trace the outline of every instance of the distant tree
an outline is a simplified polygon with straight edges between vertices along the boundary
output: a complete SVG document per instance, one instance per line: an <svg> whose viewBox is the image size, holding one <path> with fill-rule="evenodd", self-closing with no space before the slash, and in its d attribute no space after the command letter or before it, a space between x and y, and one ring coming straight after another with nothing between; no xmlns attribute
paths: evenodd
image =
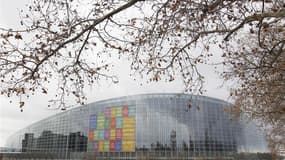
<svg viewBox="0 0 285 160"><path fill-rule="evenodd" d="M131 69L149 82L162 80L172 81L180 74L183 79L186 92L201 93L203 85L203 77L198 70L197 65L208 61L215 51L212 49L219 46L224 53L224 64L226 70L223 75L226 80L235 80L238 85L233 87L232 95L236 102L237 110L245 112L253 118L261 119L272 125L284 124L284 34L285 1L281 0L154 0L87 0L83 1L75 0L32 0L26 11L21 11L21 20L22 30L6 29L1 28L0 49L0 70L1 94L9 96L15 95L22 97L39 91L45 93L49 92L46 84L57 80L58 90L53 101L61 108L66 108L65 99L73 95L78 103L84 103L86 98L83 91L87 84L91 85L102 79L117 83L117 77L108 73L112 66L108 60L108 57L128 58L131 63ZM24 107L24 101L20 99L20 107Z"/></svg>

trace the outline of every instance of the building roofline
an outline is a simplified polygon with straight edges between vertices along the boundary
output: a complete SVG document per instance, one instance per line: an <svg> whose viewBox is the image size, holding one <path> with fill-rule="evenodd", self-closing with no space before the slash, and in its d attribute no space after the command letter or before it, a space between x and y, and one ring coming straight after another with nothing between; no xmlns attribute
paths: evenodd
<svg viewBox="0 0 285 160"><path fill-rule="evenodd" d="M44 118L40 120L30 124L20 129L11 135L10 137L18 133L27 128L42 122L53 117L55 117L65 113L73 111L77 109L81 109L83 107L87 106L91 104L102 103L114 100L125 99L127 99L135 97L154 96L163 96L161 95L167 96L165 95L174 96L181 96L181 97L185 96L185 97L189 96L193 96L193 99L199 100L206 99L226 104L230 104L229 102L220 99L207 96L201 95L196 95L184 93L181 93L177 92L178 93L173 92L174 93L150 93L136 94L124 96L122 96L111 98L100 100L93 102L88 103L83 105L72 107L70 107L72 108L67 110Z"/></svg>

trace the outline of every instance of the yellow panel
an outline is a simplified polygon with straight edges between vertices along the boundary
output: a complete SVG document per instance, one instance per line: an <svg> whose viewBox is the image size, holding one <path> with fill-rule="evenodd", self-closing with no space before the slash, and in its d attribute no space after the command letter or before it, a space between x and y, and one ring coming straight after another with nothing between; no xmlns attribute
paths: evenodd
<svg viewBox="0 0 285 160"><path fill-rule="evenodd" d="M125 133L124 132L122 136L126 137L127 136L134 136L135 135L134 131L133 133L129 132Z"/></svg>
<svg viewBox="0 0 285 160"><path fill-rule="evenodd" d="M135 129L133 128L123 128L122 131L124 133L135 133Z"/></svg>
<svg viewBox="0 0 285 160"><path fill-rule="evenodd" d="M123 124L135 124L135 118L133 117L123 117Z"/></svg>
<svg viewBox="0 0 285 160"><path fill-rule="evenodd" d="M135 127L135 125L133 124L123 124L123 128L130 129L134 129Z"/></svg>
<svg viewBox="0 0 285 160"><path fill-rule="evenodd" d="M124 142L125 144L129 142L127 141L134 141L135 139L135 118L133 117L124 117L123 120L122 139L127 142ZM131 151L133 150L131 146L131 148L126 148L125 146L125 151Z"/></svg>
<svg viewBox="0 0 285 160"><path fill-rule="evenodd" d="M133 129L123 129L122 139L125 140L135 140L135 130Z"/></svg>
<svg viewBox="0 0 285 160"><path fill-rule="evenodd" d="M111 129L110 132L110 140L115 140L116 138L115 129Z"/></svg>
<svg viewBox="0 0 285 160"><path fill-rule="evenodd" d="M126 134L123 134L122 139L127 140L134 140L135 139L135 135L130 133Z"/></svg>
<svg viewBox="0 0 285 160"><path fill-rule="evenodd" d="M135 139L135 137L129 136L127 137L122 137L122 140L126 141L124 140L130 140L134 141Z"/></svg>
<svg viewBox="0 0 285 160"><path fill-rule="evenodd" d="M122 141L122 150L126 152L134 152L135 150L135 141Z"/></svg>
<svg viewBox="0 0 285 160"><path fill-rule="evenodd" d="M123 125L135 125L135 122L129 121L123 121Z"/></svg>
<svg viewBox="0 0 285 160"><path fill-rule="evenodd" d="M104 141L99 141L99 145L98 150L99 152L103 152L104 150Z"/></svg>
<svg viewBox="0 0 285 160"><path fill-rule="evenodd" d="M111 117L116 117L116 107L112 107L111 110Z"/></svg>

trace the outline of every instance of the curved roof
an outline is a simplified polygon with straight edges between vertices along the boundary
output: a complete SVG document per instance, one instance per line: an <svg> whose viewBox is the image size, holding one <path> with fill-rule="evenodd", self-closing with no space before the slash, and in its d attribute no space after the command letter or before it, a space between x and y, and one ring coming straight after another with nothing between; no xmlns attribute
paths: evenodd
<svg viewBox="0 0 285 160"><path fill-rule="evenodd" d="M230 105L231 104L223 100L206 96L196 95L181 93L147 93L145 94L137 94L133 95L123 96L112 98L101 100L93 102L83 105L71 108L71 109L64 111L60 113L57 113L53 115L47 117L31 124L22 128L15 133L11 135L11 138L14 134L15 135L25 129L31 127L49 119L53 117L59 116L66 113L76 111L74 110L79 110L83 107L87 106L88 107L92 104L100 104L113 101L122 100L138 99L153 98L162 96L164 97L168 96L174 98L190 98L193 100L204 100L211 101L215 103L218 103L226 105Z"/></svg>

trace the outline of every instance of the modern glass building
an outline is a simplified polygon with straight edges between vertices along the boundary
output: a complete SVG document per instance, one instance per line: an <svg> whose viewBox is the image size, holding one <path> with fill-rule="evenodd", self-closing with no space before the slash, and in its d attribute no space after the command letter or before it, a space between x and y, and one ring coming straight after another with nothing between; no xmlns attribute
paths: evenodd
<svg viewBox="0 0 285 160"><path fill-rule="evenodd" d="M268 151L264 137L260 131L258 131L254 124L243 121L232 117L229 113L224 111L232 105L224 101L203 96L197 96L185 94L142 94L144 95L127 96L100 101L71 109L56 115L46 118L23 129L12 135L7 143L7 147L14 148L19 148L21 152L39 154L49 154L61 158L96 159L186 159L237 159L242 154L263 153Z"/></svg>

